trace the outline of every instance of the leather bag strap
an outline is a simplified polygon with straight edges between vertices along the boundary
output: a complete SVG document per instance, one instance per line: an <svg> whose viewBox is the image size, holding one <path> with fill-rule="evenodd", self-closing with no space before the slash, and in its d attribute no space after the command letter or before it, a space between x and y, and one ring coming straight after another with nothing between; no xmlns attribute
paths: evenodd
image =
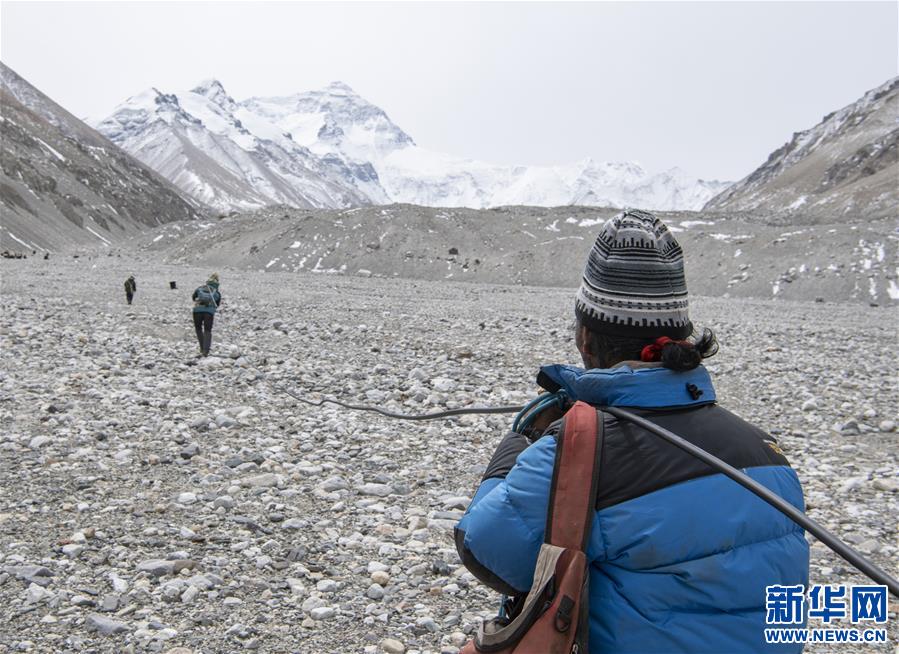
<svg viewBox="0 0 899 654"><path fill-rule="evenodd" d="M601 461L603 424L600 413L592 405L579 401L566 413L557 441L555 462L551 486L545 533L545 542L557 546L584 551L592 527Z"/></svg>

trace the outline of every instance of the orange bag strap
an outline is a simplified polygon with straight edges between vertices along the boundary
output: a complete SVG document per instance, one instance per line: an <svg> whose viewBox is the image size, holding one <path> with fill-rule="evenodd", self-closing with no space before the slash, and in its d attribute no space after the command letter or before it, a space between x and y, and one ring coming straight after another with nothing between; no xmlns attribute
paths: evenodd
<svg viewBox="0 0 899 654"><path fill-rule="evenodd" d="M544 542L557 546L584 551L591 530L598 486L602 447L603 427L601 413L589 404L579 401L565 414L557 440L555 461L550 493Z"/></svg>

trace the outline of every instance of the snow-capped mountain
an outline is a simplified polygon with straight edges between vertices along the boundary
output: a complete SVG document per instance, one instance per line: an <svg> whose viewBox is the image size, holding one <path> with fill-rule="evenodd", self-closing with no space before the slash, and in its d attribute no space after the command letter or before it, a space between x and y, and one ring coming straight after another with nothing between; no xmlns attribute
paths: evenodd
<svg viewBox="0 0 899 654"><path fill-rule="evenodd" d="M236 103L217 80L210 80L185 93L165 94L153 89L128 99L97 126L100 131L199 200L221 209L249 208L278 203L301 207L338 207L396 202L435 206L461 206L477 208L514 204L546 206L567 205L639 206L660 209L695 209L726 187L726 183L695 180L676 168L653 176L634 163L598 163L589 159L566 166L501 166L422 149L378 107L365 100L344 83L335 82L320 90L279 97L256 97Z"/></svg>
<svg viewBox="0 0 899 654"><path fill-rule="evenodd" d="M794 134L791 140L772 153L762 166L708 202L706 209L763 212L768 216L792 220L812 220L896 216L899 200L899 76L868 92L856 102L826 116L815 127Z"/></svg>
<svg viewBox="0 0 899 654"><path fill-rule="evenodd" d="M174 221L191 220L201 216L197 202L184 196L166 180L62 108L5 65L0 63L0 210L0 248L19 251L46 249L56 250L78 245L113 244L146 228Z"/></svg>
<svg viewBox="0 0 899 654"><path fill-rule="evenodd" d="M572 205L645 206L660 209L695 209L726 187L727 183L695 180L676 168L656 175L650 175L634 163L597 163L590 159L564 166L502 166L431 151L418 146L410 136L391 121L384 111L361 97L345 84L336 82L321 90L281 97L252 98L242 103L245 111L240 117L245 120L249 114L260 115L317 154L337 157L344 161L362 161L372 163L385 194L394 202L446 207L459 206L478 208L514 204L544 206Z"/></svg>
<svg viewBox="0 0 899 654"><path fill-rule="evenodd" d="M219 209L250 209L272 204L285 204L298 207L339 207L369 203L378 190L368 182L376 175L369 166L352 167L312 154L309 150L260 119L250 118L256 132L248 130L238 116L240 107L216 80L209 80L189 91L177 94L167 94L151 89L129 99L117 108L112 115L97 125L99 131L170 180L177 186L206 204Z"/></svg>

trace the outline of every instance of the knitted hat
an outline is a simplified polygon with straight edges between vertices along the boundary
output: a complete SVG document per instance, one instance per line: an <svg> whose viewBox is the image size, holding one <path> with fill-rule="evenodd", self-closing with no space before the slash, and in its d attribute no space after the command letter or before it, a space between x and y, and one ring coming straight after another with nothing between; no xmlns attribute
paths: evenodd
<svg viewBox="0 0 899 654"><path fill-rule="evenodd" d="M214 272L209 276L208 281L210 283L214 283L218 284L219 282L219 276L217 272Z"/></svg>
<svg viewBox="0 0 899 654"><path fill-rule="evenodd" d="M693 328L688 316L688 306L682 250L673 235L663 223L650 212L627 210L606 222L591 249L577 296L575 310L579 321L592 330L608 334L650 338L664 336L679 339L689 337Z"/></svg>

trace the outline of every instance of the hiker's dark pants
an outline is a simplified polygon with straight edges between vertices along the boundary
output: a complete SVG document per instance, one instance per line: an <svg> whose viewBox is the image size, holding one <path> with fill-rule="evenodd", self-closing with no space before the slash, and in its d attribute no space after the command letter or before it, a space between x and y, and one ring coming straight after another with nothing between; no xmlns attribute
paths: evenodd
<svg viewBox="0 0 899 654"><path fill-rule="evenodd" d="M126 296L127 302L129 305L132 304L133 294L134 293L128 292L126 290Z"/></svg>
<svg viewBox="0 0 899 654"><path fill-rule="evenodd" d="M196 333L201 351L204 356L208 355L211 345L212 338L211 333L213 325L214 314L202 312L194 312L193 317Z"/></svg>

